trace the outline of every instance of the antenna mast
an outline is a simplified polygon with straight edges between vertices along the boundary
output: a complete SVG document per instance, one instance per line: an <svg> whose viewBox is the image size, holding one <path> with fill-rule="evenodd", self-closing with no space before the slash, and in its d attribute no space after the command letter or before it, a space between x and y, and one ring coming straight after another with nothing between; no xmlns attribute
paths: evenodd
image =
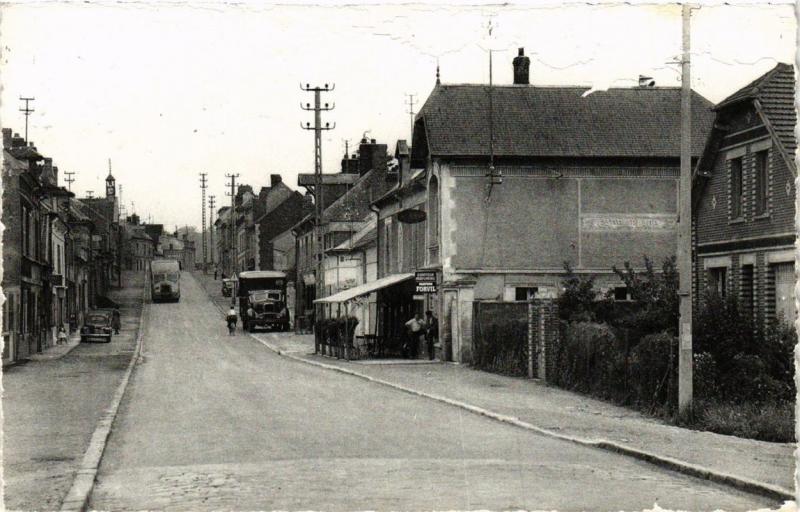
<svg viewBox="0 0 800 512"><path fill-rule="evenodd" d="M35 110L29 106L30 102L36 99L33 97L20 97L19 99L25 102L25 106L19 110L24 113L25 117L25 140L26 146L28 143L28 122L30 114L34 112Z"/></svg>

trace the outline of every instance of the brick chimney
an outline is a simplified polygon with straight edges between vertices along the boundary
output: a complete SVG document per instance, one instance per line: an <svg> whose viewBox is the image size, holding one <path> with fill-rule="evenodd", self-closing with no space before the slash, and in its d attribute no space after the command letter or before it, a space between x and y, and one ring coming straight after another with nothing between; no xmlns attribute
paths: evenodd
<svg viewBox="0 0 800 512"><path fill-rule="evenodd" d="M51 185L56 185L55 178L53 171L53 162L52 158L46 157L43 161L43 165L42 170L41 177L44 182Z"/></svg>
<svg viewBox="0 0 800 512"><path fill-rule="evenodd" d="M11 128L2 128L3 140L3 149L7 150L12 148L12 132Z"/></svg>
<svg viewBox="0 0 800 512"><path fill-rule="evenodd" d="M279 174L270 174L270 187L274 187L277 185L282 182L282 176Z"/></svg>
<svg viewBox="0 0 800 512"><path fill-rule="evenodd" d="M514 85L530 85L529 77L530 59L524 55L524 48L519 48L518 52L518 56L513 59L514 77Z"/></svg>
<svg viewBox="0 0 800 512"><path fill-rule="evenodd" d="M344 155L341 161L341 173L346 174L358 174L359 158L357 154L353 154L352 156Z"/></svg>
<svg viewBox="0 0 800 512"><path fill-rule="evenodd" d="M12 138L11 142L12 144L12 148L25 147L26 145L25 140L17 133L15 133Z"/></svg>
<svg viewBox="0 0 800 512"><path fill-rule="evenodd" d="M382 165L385 165L387 160L387 144L377 144L375 139L368 140L364 137L359 146L359 159L358 170L360 175L362 176L372 169L377 168Z"/></svg>

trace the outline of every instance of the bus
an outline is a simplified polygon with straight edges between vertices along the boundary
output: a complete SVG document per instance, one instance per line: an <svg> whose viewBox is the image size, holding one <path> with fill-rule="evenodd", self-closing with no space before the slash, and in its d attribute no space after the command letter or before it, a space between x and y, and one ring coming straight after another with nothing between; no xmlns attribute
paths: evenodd
<svg viewBox="0 0 800 512"><path fill-rule="evenodd" d="M151 298L153 303L167 301L178 302L180 298L180 264L177 260L167 259L160 259L151 261L150 266Z"/></svg>
<svg viewBox="0 0 800 512"><path fill-rule="evenodd" d="M238 274L238 283L237 296L239 300L239 314L242 319L244 328L251 332L260 327L274 329L281 331L288 331L290 322L288 310L286 304L286 291L287 277L285 273L278 271L245 271ZM247 312L251 306L254 312L253 317L248 317Z"/></svg>

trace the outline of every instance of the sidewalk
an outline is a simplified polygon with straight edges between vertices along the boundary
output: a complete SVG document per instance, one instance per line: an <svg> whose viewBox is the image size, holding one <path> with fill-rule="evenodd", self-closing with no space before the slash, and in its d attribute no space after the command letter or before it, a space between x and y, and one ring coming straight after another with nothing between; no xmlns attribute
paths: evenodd
<svg viewBox="0 0 800 512"><path fill-rule="evenodd" d="M611 441L624 446L703 467L718 473L723 473L788 490L794 489L794 444L764 442L677 427L632 410L545 384L539 381L501 376L454 364L419 365L413 364L364 364L358 361L350 362L314 355L313 335L298 335L287 333L259 333L254 336L283 355L313 363L322 363L418 392L461 402L502 415L512 417L558 434L586 439ZM209 287L210 296L222 298L219 289ZM213 276L207 282L214 283Z"/></svg>
<svg viewBox="0 0 800 512"><path fill-rule="evenodd" d="M191 272L192 276L197 280L206 292L212 299L216 305L226 311L228 310L233 299L230 297L224 297L221 290L222 280L218 275L218 280L214 280L214 275L212 270L209 274L205 274L201 271L196 270Z"/></svg>
<svg viewBox="0 0 800 512"><path fill-rule="evenodd" d="M73 343L55 347L24 364L9 367L3 371L3 404L4 430L3 461L6 509L51 510L59 508L72 483L98 421L108 406L133 354L142 309L143 273L124 272L123 279L126 287L111 292L109 297L120 304L122 327L119 335L114 335L110 343Z"/></svg>

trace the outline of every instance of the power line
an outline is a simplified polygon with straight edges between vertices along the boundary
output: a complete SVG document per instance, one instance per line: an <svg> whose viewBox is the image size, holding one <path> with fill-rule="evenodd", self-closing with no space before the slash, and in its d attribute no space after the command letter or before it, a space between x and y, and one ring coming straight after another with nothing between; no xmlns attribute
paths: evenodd
<svg viewBox="0 0 800 512"><path fill-rule="evenodd" d="M409 146L412 142L414 121L414 116L417 112L414 112L414 106L416 102L414 98L417 94L405 93L408 98L405 104L409 107L407 112L410 116L410 125Z"/></svg>
<svg viewBox="0 0 800 512"><path fill-rule="evenodd" d="M208 265L207 256L206 229L206 214L205 210L207 181L207 173L201 171L200 175L200 179L202 195L202 204L201 208L202 216L202 242L203 264L204 273L207 273L207 263Z"/></svg>
<svg viewBox="0 0 800 512"><path fill-rule="evenodd" d="M71 185L75 180L76 179L72 177L77 173L73 172L67 172L65 171L64 173L66 177L65 178L65 182L67 182L68 186L68 190L72 191L71 190Z"/></svg>
<svg viewBox="0 0 800 512"><path fill-rule="evenodd" d="M26 146L28 143L28 122L30 114L36 111L32 108L30 108L30 102L36 99L33 97L19 97L20 100L25 102L25 107L18 109L25 114L25 140Z"/></svg>
<svg viewBox="0 0 800 512"><path fill-rule="evenodd" d="M322 286L324 282L322 258L323 252L323 242L321 224L321 220L324 209L324 199L322 191L322 160L321 135L323 131L335 129L335 122L333 126L326 122L323 128L321 118L321 112L333 110L335 105L321 104L321 92L330 92L335 89L335 85L326 84L322 87L311 87L307 84L301 87L301 90L314 93L314 104L313 109L309 103L300 106L304 110L315 112L315 120L313 128L308 121L304 127L301 122L301 128L307 130L313 130L315 135L315 182L314 191L315 213L314 219L316 264L315 294L318 299L322 297Z"/></svg>
<svg viewBox="0 0 800 512"><path fill-rule="evenodd" d="M230 261L231 277L235 277L237 274L238 253L236 236L234 228L235 224L235 213L236 180L239 176L239 174L226 173L226 177L230 179L230 191L225 194L231 197L231 210L229 222L228 224L230 232Z"/></svg>

